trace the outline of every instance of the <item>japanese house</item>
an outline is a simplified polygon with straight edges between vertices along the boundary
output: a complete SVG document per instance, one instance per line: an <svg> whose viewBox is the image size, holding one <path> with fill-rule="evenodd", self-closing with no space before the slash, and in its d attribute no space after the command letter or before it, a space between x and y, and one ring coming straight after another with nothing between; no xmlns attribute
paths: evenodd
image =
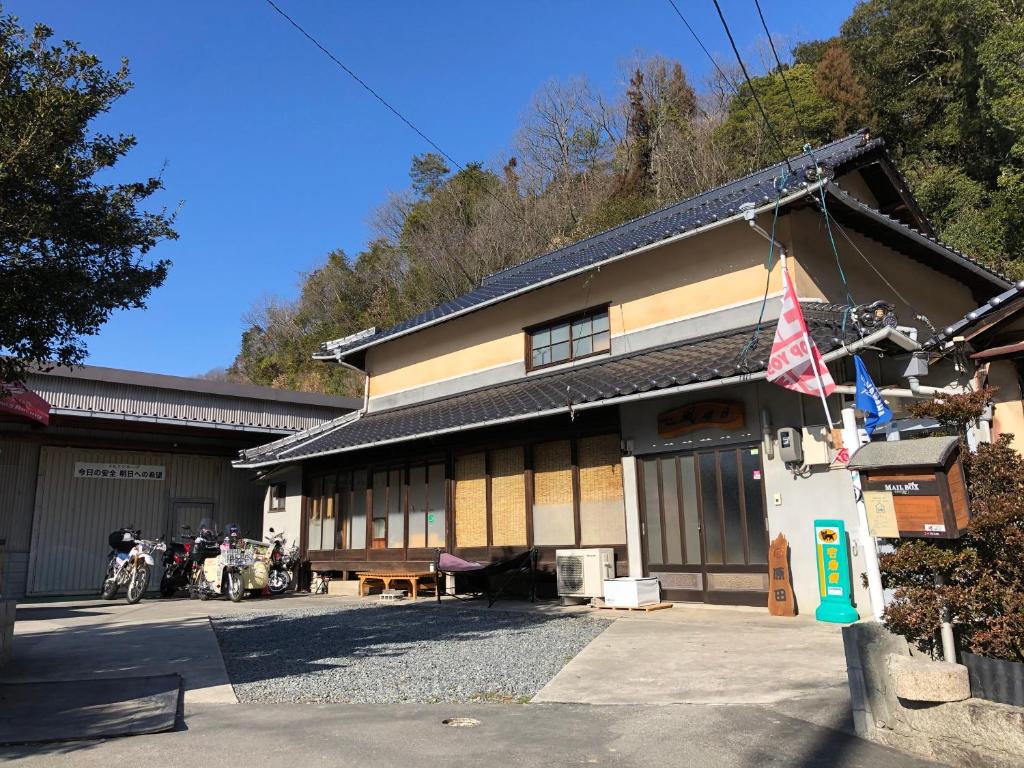
<svg viewBox="0 0 1024 768"><path fill-rule="evenodd" d="M667 599L762 605L768 601L767 543L782 531L791 544L791 567L798 608L813 611L818 595L813 519L842 519L855 540L858 527L850 480L831 432L854 393L851 355L860 350L882 392L916 391L967 386L970 375L943 354L923 355L920 347L938 331L1012 285L1006 278L938 241L879 140L861 131L804 156L768 168L493 275L471 292L392 327L323 343L319 359L356 368L368 375L365 401L360 411L243 453L235 465L266 471L271 495L278 480L301 481L301 499L284 499L275 519L301 524L304 552L315 570L341 574L380 567L427 568L437 547L475 561L494 559L537 546L542 568L552 571L557 548L612 547L619 575L657 575ZM765 370L781 300L779 257L768 272L769 233L784 250L811 334L840 389L829 398L829 426L821 402L765 382ZM776 435L781 427L794 427L803 455L787 462ZM870 609L860 583L861 555L855 542L851 551L855 603L863 614ZM910 426L900 399L891 399L897 427ZM831 244L822 206L827 206L839 257Z"/></svg>

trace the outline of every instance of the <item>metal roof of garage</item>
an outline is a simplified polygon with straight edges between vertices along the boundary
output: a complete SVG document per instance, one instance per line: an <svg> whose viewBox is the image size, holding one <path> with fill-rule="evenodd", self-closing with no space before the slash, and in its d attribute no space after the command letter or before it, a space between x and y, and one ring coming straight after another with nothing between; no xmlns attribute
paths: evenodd
<svg viewBox="0 0 1024 768"><path fill-rule="evenodd" d="M361 407L361 400L310 393L294 392L272 388L93 366L81 366L74 369L56 368L48 372L35 372L26 377L27 386L50 403L52 415L113 421L151 423L269 434L291 434L311 428Z"/></svg>

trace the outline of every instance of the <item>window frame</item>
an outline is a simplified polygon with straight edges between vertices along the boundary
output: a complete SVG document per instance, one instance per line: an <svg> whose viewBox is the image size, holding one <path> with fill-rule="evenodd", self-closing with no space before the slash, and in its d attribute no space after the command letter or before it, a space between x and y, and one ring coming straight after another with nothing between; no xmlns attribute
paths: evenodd
<svg viewBox="0 0 1024 768"><path fill-rule="evenodd" d="M270 483L268 491L268 512L278 512L286 510L287 496L287 481L279 481ZM280 489L276 492L275 493L275 489Z"/></svg>
<svg viewBox="0 0 1024 768"><path fill-rule="evenodd" d="M527 372L531 372L578 361L601 355L611 354L610 303L604 303L538 323L524 328L524 359ZM569 344L569 358L562 360L554 361L537 365L533 365L533 351L532 338L535 333L562 324L569 324L569 335L567 343ZM588 317L592 318L603 313L608 319L608 348L600 351L594 351L581 355L574 355L573 350L575 340L572 333L573 323ZM595 334L591 333L585 336L592 339Z"/></svg>

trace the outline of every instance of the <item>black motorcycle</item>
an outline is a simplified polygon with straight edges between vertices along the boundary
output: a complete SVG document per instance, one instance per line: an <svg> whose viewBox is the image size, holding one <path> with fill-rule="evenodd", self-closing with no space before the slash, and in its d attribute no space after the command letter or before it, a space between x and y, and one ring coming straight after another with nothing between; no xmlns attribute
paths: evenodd
<svg viewBox="0 0 1024 768"><path fill-rule="evenodd" d="M165 598L173 597L178 591L188 589L190 583L194 561L190 557L191 550L195 545L195 537L190 526L182 526L180 539L169 541L163 559L163 573L160 585L160 595Z"/></svg>

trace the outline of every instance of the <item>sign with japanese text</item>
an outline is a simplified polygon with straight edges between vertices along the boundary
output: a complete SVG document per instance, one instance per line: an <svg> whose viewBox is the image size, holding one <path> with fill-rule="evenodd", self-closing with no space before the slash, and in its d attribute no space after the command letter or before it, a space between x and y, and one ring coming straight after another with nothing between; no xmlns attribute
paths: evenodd
<svg viewBox="0 0 1024 768"><path fill-rule="evenodd" d="M742 428L745 424L744 406L742 402L734 401L704 401L679 407L659 414L657 418L658 435L665 438L677 437L702 428L715 428L730 430Z"/></svg>
<svg viewBox="0 0 1024 768"><path fill-rule="evenodd" d="M847 550L845 526L841 520L814 520L815 543L818 566L820 603L814 614L819 621L839 623L849 623L858 620L858 614L851 604L851 590L850 565Z"/></svg>
<svg viewBox="0 0 1024 768"><path fill-rule="evenodd" d="M891 491L864 491L862 495L865 508L869 531L873 537L882 538L899 538L900 536L893 495Z"/></svg>
<svg viewBox="0 0 1024 768"><path fill-rule="evenodd" d="M73 477L77 478L126 480L165 480L165 467L161 465L145 465L75 462Z"/></svg>

